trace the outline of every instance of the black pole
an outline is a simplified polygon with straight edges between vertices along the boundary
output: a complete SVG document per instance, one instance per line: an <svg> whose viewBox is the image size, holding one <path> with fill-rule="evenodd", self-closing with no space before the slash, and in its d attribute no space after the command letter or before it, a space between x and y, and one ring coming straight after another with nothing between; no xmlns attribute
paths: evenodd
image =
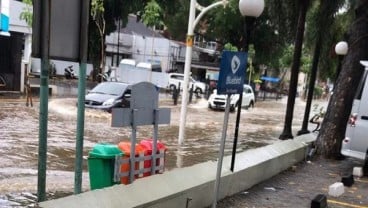
<svg viewBox="0 0 368 208"><path fill-rule="evenodd" d="M119 41L120 43L120 29L121 25L120 16L118 19L118 32L117 47L117 53L116 66L118 67L120 62L119 61L120 48L119 45L120 47Z"/></svg>
<svg viewBox="0 0 368 208"><path fill-rule="evenodd" d="M234 135L234 139L232 152L231 165L230 169L233 173L234 169L235 161L237 144L238 140L239 125L240 121L241 109L242 97L243 99L242 93L240 93L239 100L237 104L238 106L236 120L235 130ZM245 33L246 35L245 39L244 52L248 52L250 39L250 35L252 28L253 22L254 24L255 18L253 17L245 17L244 28ZM246 70L247 69L247 65L246 65L244 70Z"/></svg>
<svg viewBox="0 0 368 208"><path fill-rule="evenodd" d="M315 47L313 60L312 65L311 74L309 83L307 99L304 115L302 126L301 130L297 132L297 135L300 135L310 133L310 131L308 129L308 125L310 110L313 97L314 90L316 77L318 69L318 66L321 48L320 46L321 44L321 35L319 35Z"/></svg>
<svg viewBox="0 0 368 208"><path fill-rule="evenodd" d="M305 0L300 2L299 9L299 14L297 27L296 34L294 51L292 67L291 68L290 82L289 91L286 110L284 126L283 130L279 138L280 140L293 139L292 130L292 124L295 102L295 98L297 91L298 76L300 69L300 60L302 52L302 46L305 28L305 21L309 3L309 0Z"/></svg>

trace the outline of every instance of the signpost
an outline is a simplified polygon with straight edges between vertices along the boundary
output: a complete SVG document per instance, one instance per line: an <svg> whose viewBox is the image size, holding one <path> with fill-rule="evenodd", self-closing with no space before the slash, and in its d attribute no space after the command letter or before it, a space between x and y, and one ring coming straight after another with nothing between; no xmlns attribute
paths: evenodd
<svg viewBox="0 0 368 208"><path fill-rule="evenodd" d="M71 0L50 0L46 1L40 0L33 0L32 41L32 56L41 59L40 94L39 138L38 171L38 185L37 194L39 202L46 200L46 175L47 153L47 141L48 113L49 59L53 58L61 60L74 61L80 61L80 66L78 86L78 105L76 145L76 152L75 185L74 190L75 194L81 193L82 189L83 137L84 139L84 111L85 81L87 61L88 35L89 9L90 0L83 0L79 1ZM10 0L0 0L7 3Z"/></svg>
<svg viewBox="0 0 368 208"><path fill-rule="evenodd" d="M156 170L157 145L158 137L158 124L170 124L170 112L171 112L169 108L158 108L159 91L157 87L151 83L147 82L141 82L132 86L130 104L130 108L113 108L112 113L112 127L125 127L130 126L132 130L131 139L130 160L129 183L132 183L134 180L135 170L135 166L137 159L135 156L135 151L137 127L144 125L153 125L153 145L151 163L151 175L155 174Z"/></svg>
<svg viewBox="0 0 368 208"><path fill-rule="evenodd" d="M243 52L236 52L224 51L222 55L220 69L219 78L217 86L217 94L225 94L227 95L223 128L221 141L220 143L219 158L217 168L217 172L216 176L214 196L213 207L216 207L220 182L222 165L226 136L229 115L230 107L230 98L231 94L240 94L243 92L243 88L245 77L245 72L247 56L247 53Z"/></svg>

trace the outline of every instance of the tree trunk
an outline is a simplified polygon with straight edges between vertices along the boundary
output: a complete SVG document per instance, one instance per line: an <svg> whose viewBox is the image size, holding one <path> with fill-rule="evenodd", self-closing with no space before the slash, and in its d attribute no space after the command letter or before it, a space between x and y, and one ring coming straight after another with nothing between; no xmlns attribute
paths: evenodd
<svg viewBox="0 0 368 208"><path fill-rule="evenodd" d="M289 91L287 105L285 120L284 127L283 131L279 138L279 139L283 140L288 139L293 139L292 130L292 123L295 100L297 88L298 79L298 75L300 70L300 61L302 50L303 41L305 25L306 14L308 9L309 0L301 0L300 3L299 15L298 20L298 24L296 34L295 46L294 51L293 61L291 71Z"/></svg>
<svg viewBox="0 0 368 208"><path fill-rule="evenodd" d="M320 24L317 25L316 35L316 39L313 57L311 70L310 75L308 88L308 92L306 104L303 121L302 126L302 130L298 131L298 135L309 133L308 126L310 111L312 101L313 97L318 68L322 47L324 47L326 41L326 37L327 31L331 30L331 26L334 20L333 17L339 7L340 2L338 1L332 2L325 0L321 2L319 10L317 14L317 20Z"/></svg>
<svg viewBox="0 0 368 208"><path fill-rule="evenodd" d="M357 90L358 84L364 71L364 67L359 62L362 60L368 60L368 0L360 0L356 10L356 18L350 28L348 41L349 49L347 54L342 63L342 69L337 79L333 94L330 99L327 110L321 128L320 132L317 138L317 152L323 155L327 158L335 158L337 159L341 157L341 152L340 154L342 140L344 139L346 126L352 106L356 90Z"/></svg>

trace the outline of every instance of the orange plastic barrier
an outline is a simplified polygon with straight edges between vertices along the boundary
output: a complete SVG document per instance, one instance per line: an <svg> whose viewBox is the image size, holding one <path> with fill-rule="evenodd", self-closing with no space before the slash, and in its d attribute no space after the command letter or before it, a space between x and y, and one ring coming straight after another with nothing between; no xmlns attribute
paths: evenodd
<svg viewBox="0 0 368 208"><path fill-rule="evenodd" d="M123 159L129 159L131 154L131 143L129 142L120 142L118 145L119 149L123 151L124 153ZM146 150L142 145L138 144L137 144L135 148L135 157L139 157L141 155L140 154L145 156L148 155ZM121 164L121 170L120 168L121 173L129 173L130 171L130 164L129 162ZM129 184L129 176L125 176L121 177L121 183L124 184ZM138 161L136 162L135 163L135 170L138 170L143 168L143 167L140 167L140 162ZM150 168L150 161L144 161L144 167L145 168ZM147 173L145 173L142 175L135 174L135 178L138 178L143 176L147 176ZM150 174L149 171L148 174Z"/></svg>

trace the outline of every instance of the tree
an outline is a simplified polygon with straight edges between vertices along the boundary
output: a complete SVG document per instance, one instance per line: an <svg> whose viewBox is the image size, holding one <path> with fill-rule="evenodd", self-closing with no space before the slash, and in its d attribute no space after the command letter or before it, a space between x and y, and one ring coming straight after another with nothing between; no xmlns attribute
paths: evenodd
<svg viewBox="0 0 368 208"><path fill-rule="evenodd" d="M32 0L25 0L21 1L26 5L23 9L24 10L20 13L20 17L18 17L22 20L25 20L27 24L27 25L31 27L32 25L33 16L32 5Z"/></svg>
<svg viewBox="0 0 368 208"><path fill-rule="evenodd" d="M128 20L128 15L132 13L142 13L140 12L146 3L146 1L142 0L91 0L91 15L89 27L89 41L88 45L89 61L93 63L94 67L98 66L97 71L95 67L93 73L94 80L99 73L101 73L105 65L104 63L105 57L105 36L116 30L118 26L116 23L119 18L121 25L119 26L123 27L127 24ZM100 26L97 26L97 21ZM104 31L103 35L100 34Z"/></svg>
<svg viewBox="0 0 368 208"><path fill-rule="evenodd" d="M341 155L340 151L341 149L341 144L345 134L346 125L347 123L354 98L354 93L357 89L357 85L363 73L364 69L359 60L368 60L368 0L359 0L355 9L355 20L351 25L348 34L348 38L349 50L342 63L342 69L337 79L333 95L331 97L321 128L320 132L317 138L317 152L328 158L339 158Z"/></svg>
<svg viewBox="0 0 368 208"><path fill-rule="evenodd" d="M98 73L101 74L103 73L103 70L105 66L105 39L106 23L104 15L105 11L104 4L104 0L92 0L91 3L91 14L92 18L96 25L99 33L100 41L100 62L99 69ZM102 82L102 75L101 77L100 76Z"/></svg>
<svg viewBox="0 0 368 208"><path fill-rule="evenodd" d="M333 22L334 15L338 10L343 2L334 0L335 1L321 0L320 4L319 4L315 14L311 25L315 25L317 27L310 27L313 32L311 33L315 40L313 59L309 82L309 86L307 100L302 127L302 128L298 133L298 135L302 134L309 133L307 128L308 124L311 105L315 84L320 56L321 54L321 50L325 43L326 35L330 29Z"/></svg>
<svg viewBox="0 0 368 208"><path fill-rule="evenodd" d="M308 0L299 0L300 4L298 22L296 36L294 52L292 68L291 69L291 77L290 81L288 98L287 103L287 107L286 111L284 127L283 131L279 137L279 139L283 140L293 138L291 125L292 126L293 113L294 109L295 101L297 86L301 55L302 51L303 39L305 24L306 15L310 1Z"/></svg>
<svg viewBox="0 0 368 208"><path fill-rule="evenodd" d="M167 28L167 32L166 37L170 39L173 39L181 41L185 41L187 31L188 19L189 9L189 5L190 1L184 0L175 0L177 1L169 0L156 0L156 1L160 6L162 9L162 14L164 21L165 19L164 23Z"/></svg>
<svg viewBox="0 0 368 208"><path fill-rule="evenodd" d="M162 15L161 17L162 10L155 0L152 0L145 6L143 15L142 16L143 23L148 26L151 27L161 26L165 24L163 23L162 19Z"/></svg>

